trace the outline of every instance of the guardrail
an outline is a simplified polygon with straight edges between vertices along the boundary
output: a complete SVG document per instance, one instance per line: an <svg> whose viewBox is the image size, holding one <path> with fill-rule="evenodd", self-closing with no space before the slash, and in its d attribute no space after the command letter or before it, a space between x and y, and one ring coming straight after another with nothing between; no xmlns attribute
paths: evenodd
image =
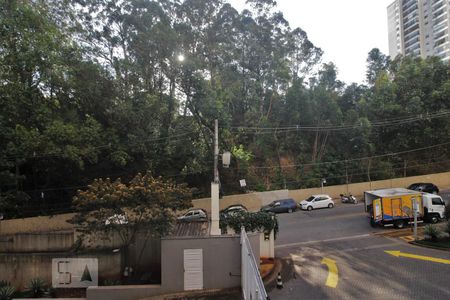
<svg viewBox="0 0 450 300"><path fill-rule="evenodd" d="M244 228L241 228L241 278L242 292L244 300L265 300L269 299L259 272L258 265L254 256L248 237Z"/></svg>

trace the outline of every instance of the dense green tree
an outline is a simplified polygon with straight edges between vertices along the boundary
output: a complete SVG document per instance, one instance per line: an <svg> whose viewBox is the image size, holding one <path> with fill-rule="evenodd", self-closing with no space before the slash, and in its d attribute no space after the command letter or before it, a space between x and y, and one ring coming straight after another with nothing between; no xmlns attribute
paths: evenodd
<svg viewBox="0 0 450 300"><path fill-rule="evenodd" d="M450 132L448 117L450 90L449 65L434 57L425 59L400 56L392 60L375 48L368 53L366 85L352 84L346 87L339 79L338 70L332 62L321 64L322 50L316 47L301 28L292 28L271 0L248 0L248 8L240 13L225 1L186 0L124 1L103 0L89 1L69 0L57 1L7 0L0 3L0 209L13 215L42 212L35 207L52 212L67 208L78 187L84 187L95 178L105 177L131 179L138 173L147 171L197 187L197 196L207 196L212 173L212 144L214 119L220 119L220 149L233 150L235 163L227 170L221 170L221 183L225 193L241 192L238 179L246 178L249 190L318 186L324 177L330 184L416 174L449 169L447 140Z"/></svg>

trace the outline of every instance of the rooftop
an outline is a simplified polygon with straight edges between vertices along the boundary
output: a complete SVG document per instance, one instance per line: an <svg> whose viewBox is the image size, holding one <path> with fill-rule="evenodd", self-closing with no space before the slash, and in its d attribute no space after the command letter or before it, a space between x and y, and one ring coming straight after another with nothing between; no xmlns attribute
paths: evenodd
<svg viewBox="0 0 450 300"><path fill-rule="evenodd" d="M209 222L177 222L173 230L171 235L170 233L170 237L196 237L205 236L209 235Z"/></svg>
<svg viewBox="0 0 450 300"><path fill-rule="evenodd" d="M390 188L388 189L382 189L370 191L366 191L366 193L369 193L375 195L379 197L384 197L400 195L412 195L421 194L420 192L406 189L404 188Z"/></svg>

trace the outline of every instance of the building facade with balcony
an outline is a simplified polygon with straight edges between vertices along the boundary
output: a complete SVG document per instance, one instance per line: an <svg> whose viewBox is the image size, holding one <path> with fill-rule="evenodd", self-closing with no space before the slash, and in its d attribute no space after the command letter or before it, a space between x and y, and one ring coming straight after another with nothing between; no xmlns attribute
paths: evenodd
<svg viewBox="0 0 450 300"><path fill-rule="evenodd" d="M389 51L389 55L393 58L400 54L404 55L419 56L424 58L430 56L437 56L446 61L450 61L450 0L396 0L387 7L388 23Z"/></svg>

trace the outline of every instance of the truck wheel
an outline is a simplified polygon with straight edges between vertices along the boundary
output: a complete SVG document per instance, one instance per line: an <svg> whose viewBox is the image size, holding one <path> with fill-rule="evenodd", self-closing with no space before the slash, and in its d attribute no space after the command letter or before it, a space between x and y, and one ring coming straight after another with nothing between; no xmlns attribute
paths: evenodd
<svg viewBox="0 0 450 300"><path fill-rule="evenodd" d="M434 224L438 222L439 220L439 218L435 215L433 215L429 217L430 223Z"/></svg>
<svg viewBox="0 0 450 300"><path fill-rule="evenodd" d="M313 209L312 206L308 206L307 209L309 211L311 211Z"/></svg>
<svg viewBox="0 0 450 300"><path fill-rule="evenodd" d="M404 228L405 224L406 223L402 220L399 220L395 222L394 225L396 228L400 229Z"/></svg>

